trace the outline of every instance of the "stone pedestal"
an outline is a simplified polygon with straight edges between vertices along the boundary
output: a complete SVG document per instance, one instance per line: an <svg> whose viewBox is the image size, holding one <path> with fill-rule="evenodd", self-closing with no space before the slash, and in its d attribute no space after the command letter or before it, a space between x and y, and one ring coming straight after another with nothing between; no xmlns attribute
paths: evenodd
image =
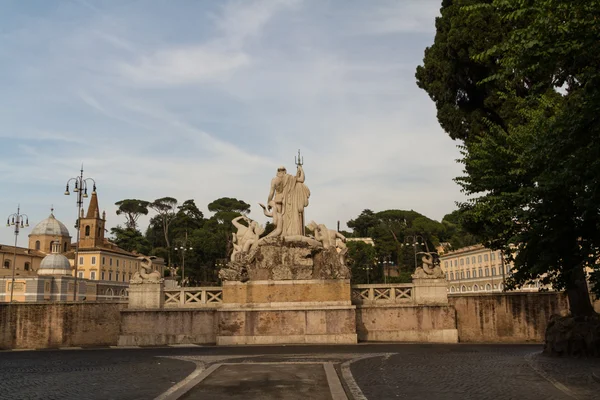
<svg viewBox="0 0 600 400"><path fill-rule="evenodd" d="M129 289L129 309L159 309L163 307L164 301L164 287L163 283L142 283L140 284L130 284Z"/></svg>
<svg viewBox="0 0 600 400"><path fill-rule="evenodd" d="M413 278L414 289L413 296L414 303L418 305L447 305L448 303L447 287L448 285L446 280L442 278Z"/></svg>
<svg viewBox="0 0 600 400"><path fill-rule="evenodd" d="M217 312L217 345L248 344L300 344L304 343L347 344L357 343L356 324L356 311L350 300L350 280L334 279L336 280L295 280L275 281L225 282L223 286L223 305Z"/></svg>

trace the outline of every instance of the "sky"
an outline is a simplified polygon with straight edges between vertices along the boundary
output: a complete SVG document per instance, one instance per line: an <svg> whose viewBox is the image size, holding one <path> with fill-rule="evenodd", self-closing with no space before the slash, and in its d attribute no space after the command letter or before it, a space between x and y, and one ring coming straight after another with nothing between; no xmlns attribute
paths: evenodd
<svg viewBox="0 0 600 400"><path fill-rule="evenodd" d="M412 209L438 221L465 198L453 178L461 175L457 145L438 125L434 103L416 84L415 69L422 61L424 48L432 44L441 0L97 0L3 0L0 10L0 210L6 217L18 209L29 216L30 228L20 232L19 245L26 246L29 229L49 215L50 207L75 237L76 197L63 195L67 179L78 175L83 163L84 177L95 179L101 209L106 210L108 228L124 223L124 217L115 215L115 202L129 197L151 201L168 195L182 202L191 198L208 217L207 204L220 197L235 197L252 205L250 217L264 224L267 220L257 203L266 203L271 180L281 164L295 174L294 158L299 149L304 159L305 182L312 192L305 218L334 228L339 220L342 229L363 210ZM13 229L0 229L0 243L13 244ZM149 219L140 219L143 230Z"/></svg>

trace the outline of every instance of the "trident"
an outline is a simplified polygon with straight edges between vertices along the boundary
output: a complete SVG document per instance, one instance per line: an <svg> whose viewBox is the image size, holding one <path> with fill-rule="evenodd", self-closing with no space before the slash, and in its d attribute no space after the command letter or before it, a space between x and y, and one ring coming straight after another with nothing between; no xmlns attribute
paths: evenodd
<svg viewBox="0 0 600 400"><path fill-rule="evenodd" d="M301 167L303 164L303 158L300 153L300 150L298 150L298 154L299 155L295 156L295 164L298 166L296 167Z"/></svg>

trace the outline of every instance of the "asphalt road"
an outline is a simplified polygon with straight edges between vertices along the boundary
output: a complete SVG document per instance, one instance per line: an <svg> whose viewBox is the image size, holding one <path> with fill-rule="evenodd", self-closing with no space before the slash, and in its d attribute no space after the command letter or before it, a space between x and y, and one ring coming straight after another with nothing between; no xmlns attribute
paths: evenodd
<svg viewBox="0 0 600 400"><path fill-rule="evenodd" d="M310 363L332 363L349 399L544 399L600 399L600 382L593 378L600 372L600 360L555 359L541 356L541 346L523 345L489 345L361 344L352 346L277 346L162 348L67 350L47 350L16 352L0 352L0 399L152 399L166 392L194 372L218 363L224 364L186 395L186 399L209 398L207 390L219 390L223 394L245 393L247 399L286 398L285 393L305 393L307 398L317 399L312 393L322 392L328 387L321 372L311 377L312 369L301 366ZM299 365L290 369L284 365Z"/></svg>

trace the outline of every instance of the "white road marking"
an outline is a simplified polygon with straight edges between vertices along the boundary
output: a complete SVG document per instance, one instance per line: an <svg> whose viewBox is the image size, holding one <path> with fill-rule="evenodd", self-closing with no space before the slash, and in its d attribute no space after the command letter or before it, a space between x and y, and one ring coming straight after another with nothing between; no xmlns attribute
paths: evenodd
<svg viewBox="0 0 600 400"><path fill-rule="evenodd" d="M332 362L323 363L325 371L328 384L331 392L332 400L348 400L342 385L337 374Z"/></svg>

